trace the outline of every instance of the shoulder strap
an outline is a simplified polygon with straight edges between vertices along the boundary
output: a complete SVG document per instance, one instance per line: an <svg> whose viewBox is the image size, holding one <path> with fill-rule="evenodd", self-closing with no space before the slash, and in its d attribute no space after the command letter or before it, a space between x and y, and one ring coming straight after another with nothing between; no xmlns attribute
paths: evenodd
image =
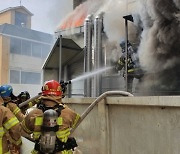
<svg viewBox="0 0 180 154"><path fill-rule="evenodd" d="M58 114L59 117L61 114L61 112L64 108L64 106L60 104L58 104L54 106L54 109Z"/></svg>
<svg viewBox="0 0 180 154"><path fill-rule="evenodd" d="M53 107L46 107L44 103L43 104L43 100L39 100L41 101L37 104L37 108L43 111L44 112L49 109L51 109L55 110L58 114L59 117L61 114L61 112L64 108L63 104L58 104Z"/></svg>

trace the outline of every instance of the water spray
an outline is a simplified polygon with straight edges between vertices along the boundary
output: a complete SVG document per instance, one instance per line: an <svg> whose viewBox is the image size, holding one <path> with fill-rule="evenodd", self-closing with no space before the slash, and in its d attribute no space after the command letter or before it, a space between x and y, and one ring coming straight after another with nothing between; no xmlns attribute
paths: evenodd
<svg viewBox="0 0 180 154"><path fill-rule="evenodd" d="M93 76L101 73L105 71L109 70L113 68L113 66L109 66L111 67L106 67L95 70L94 71L83 74L71 80L72 83L83 79L86 79Z"/></svg>

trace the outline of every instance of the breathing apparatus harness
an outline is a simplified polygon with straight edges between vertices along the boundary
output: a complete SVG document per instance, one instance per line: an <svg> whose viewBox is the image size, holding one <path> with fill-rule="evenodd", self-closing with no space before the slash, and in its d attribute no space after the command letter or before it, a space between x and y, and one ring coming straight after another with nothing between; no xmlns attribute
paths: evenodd
<svg viewBox="0 0 180 154"><path fill-rule="evenodd" d="M43 102L43 100L41 100L40 103L37 104L37 108L43 111L43 122L41 126L41 135L38 140L35 141L35 148L33 148L41 154L46 153L50 154L54 154L54 153L66 150L74 150L74 148L78 146L76 142L75 138L68 138L67 142L63 142L58 139L56 135L56 133L59 129L60 125L58 123L58 117L60 117L61 113L61 112L64 108L63 104L56 104L55 106L51 107L47 107Z"/></svg>
<svg viewBox="0 0 180 154"><path fill-rule="evenodd" d="M39 100L41 101L37 104L37 108L43 111L43 113L48 110L51 109L57 112L58 116L62 115L61 114L61 112L64 108L62 103L60 104L56 104L56 105L52 107L48 107L44 104L42 100Z"/></svg>

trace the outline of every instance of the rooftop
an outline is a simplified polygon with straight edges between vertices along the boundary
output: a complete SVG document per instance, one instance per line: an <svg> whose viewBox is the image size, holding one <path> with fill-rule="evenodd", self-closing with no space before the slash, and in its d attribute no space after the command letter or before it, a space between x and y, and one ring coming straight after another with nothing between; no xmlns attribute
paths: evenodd
<svg viewBox="0 0 180 154"><path fill-rule="evenodd" d="M19 6L15 7L10 7L0 11L0 14L11 10L23 9L24 10L30 15L33 16L33 15L28 9L23 6Z"/></svg>

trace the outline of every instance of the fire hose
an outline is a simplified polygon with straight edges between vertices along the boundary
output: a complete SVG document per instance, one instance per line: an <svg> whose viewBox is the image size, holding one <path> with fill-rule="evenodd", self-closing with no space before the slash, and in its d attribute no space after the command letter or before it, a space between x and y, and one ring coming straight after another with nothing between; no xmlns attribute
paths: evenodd
<svg viewBox="0 0 180 154"><path fill-rule="evenodd" d="M34 101L34 100L39 98L41 95L41 93L39 93L39 94L29 99L24 102L23 101L20 105L19 103L19 108L23 108L22 107L29 104L29 102ZM62 97L66 96L64 95L66 91L68 83L69 84L71 84L71 81L67 81L65 82L62 80L59 82L62 88L63 96Z"/></svg>
<svg viewBox="0 0 180 154"><path fill-rule="evenodd" d="M75 130L85 118L98 103L103 99L104 99L109 96L116 96L118 95L128 97L132 97L133 95L131 93L123 91L108 91L102 94L93 102L91 104L84 112L81 116L81 117L76 126L72 129L71 128L70 136L72 135ZM33 97L30 99L24 102L19 105L20 108L27 104L31 101L38 98L39 96L40 98L40 95L36 95L38 96ZM25 137L28 139L33 142L34 142L34 140L30 138Z"/></svg>
<svg viewBox="0 0 180 154"><path fill-rule="evenodd" d="M20 104L19 103L19 108L23 108L22 107L27 105L28 104L30 103L28 102L34 101L34 100L39 98L41 96L40 92L39 94L25 101Z"/></svg>
<svg viewBox="0 0 180 154"><path fill-rule="evenodd" d="M91 111L101 100L106 98L108 96L114 96L119 95L128 97L132 97L133 95L131 93L123 91L108 91L102 94L93 102L91 104L84 112L81 116L80 120L78 121L76 126L72 129L71 128L71 132L70 136L80 124L84 119Z"/></svg>

